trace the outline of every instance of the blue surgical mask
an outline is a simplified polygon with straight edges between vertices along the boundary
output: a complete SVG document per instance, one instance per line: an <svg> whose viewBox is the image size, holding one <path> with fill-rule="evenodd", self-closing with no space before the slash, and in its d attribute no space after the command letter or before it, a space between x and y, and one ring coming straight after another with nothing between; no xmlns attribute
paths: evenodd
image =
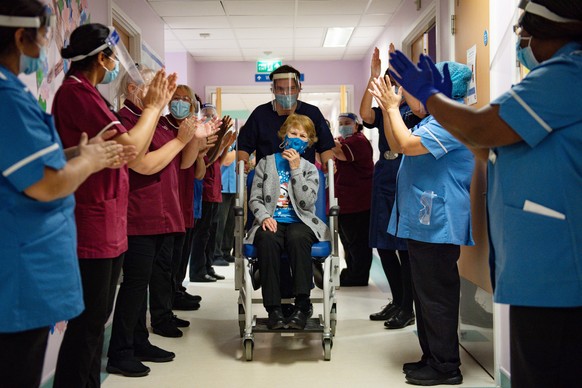
<svg viewBox="0 0 582 388"><path fill-rule="evenodd" d="M103 79L100 83L103 84L108 84L115 80L117 77L119 73L119 61L115 61L115 66L113 70L109 70L105 67L104 67L106 71L105 75Z"/></svg>
<svg viewBox="0 0 582 388"><path fill-rule="evenodd" d="M277 94L276 93L275 98L277 102L283 109L288 110L289 110L296 104L298 96L297 94L293 94L285 95L281 94Z"/></svg>
<svg viewBox="0 0 582 388"><path fill-rule="evenodd" d="M303 140L299 138L290 138L286 135L282 144L282 145L285 150L289 149L293 149L297 151L299 154L303 154L305 150L306 150L308 146L308 142Z"/></svg>
<svg viewBox="0 0 582 388"><path fill-rule="evenodd" d="M519 38L516 44L516 52L518 61L525 67L530 70L536 67L540 64L538 60L535 57L531 48L531 37L525 37L523 38ZM521 40L528 40L528 45L522 48L520 45Z"/></svg>
<svg viewBox="0 0 582 388"><path fill-rule="evenodd" d="M345 126L339 126L338 130L340 134L343 138L347 138L351 136L353 133L353 126L347 125L343 125Z"/></svg>
<svg viewBox="0 0 582 388"><path fill-rule="evenodd" d="M175 118L180 120L189 117L191 113L190 111L191 107L191 103L181 100L172 100L171 103L170 107L171 115Z"/></svg>
<svg viewBox="0 0 582 388"><path fill-rule="evenodd" d="M20 57L20 73L31 74L36 72L43 67L43 65L46 61L47 56L46 51L46 46L39 46L40 50L39 57L37 58L30 57L22 53Z"/></svg>

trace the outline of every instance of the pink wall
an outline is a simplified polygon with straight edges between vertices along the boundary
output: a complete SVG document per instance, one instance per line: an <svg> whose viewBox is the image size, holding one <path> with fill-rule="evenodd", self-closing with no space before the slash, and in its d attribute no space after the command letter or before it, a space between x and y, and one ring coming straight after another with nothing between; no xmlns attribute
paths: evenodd
<svg viewBox="0 0 582 388"><path fill-rule="evenodd" d="M354 85L354 104L358 107L363 93L363 85L360 79L361 61L290 61L284 63L294 67L305 75L303 85ZM257 72L255 62L195 62L195 81L193 85L196 92L202 97L205 91L205 87L212 85L235 86L262 85L254 81L254 77Z"/></svg>
<svg viewBox="0 0 582 388"><path fill-rule="evenodd" d="M148 44L163 61L165 53L164 34L164 23L160 17L154 12L149 4L146 0L115 0L115 3L140 27L142 35L142 40Z"/></svg>

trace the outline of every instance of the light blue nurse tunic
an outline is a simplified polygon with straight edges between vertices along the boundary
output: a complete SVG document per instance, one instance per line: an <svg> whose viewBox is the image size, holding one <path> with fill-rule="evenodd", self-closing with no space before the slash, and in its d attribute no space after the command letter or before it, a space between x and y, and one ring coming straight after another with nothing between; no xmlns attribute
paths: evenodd
<svg viewBox="0 0 582 388"><path fill-rule="evenodd" d="M514 305L545 307L569 307L582 306L582 107L580 100L582 89L582 44L569 43L556 52L553 57L532 70L526 78L492 103L499 106L499 115L524 141L491 150L488 168L488 210L492 260L495 274L495 302Z"/></svg>
<svg viewBox="0 0 582 388"><path fill-rule="evenodd" d="M413 135L420 137L421 143L430 152L416 156L404 156L397 177L397 187L396 206L393 207L388 228L389 233L398 237L429 243L464 245L474 245L471 229L470 186L474 164L474 158L471 152L440 125L432 116L428 116L413 128ZM430 217L427 217L427 204L423 198L431 198Z"/></svg>
<svg viewBox="0 0 582 388"><path fill-rule="evenodd" d="M49 326L60 321L68 320L80 314L84 309L76 249L76 231L73 211L75 206L73 195L49 202L41 202L28 197L23 191L43 177L45 167L62 170L66 163L61 143L54 126L52 117L41 110L36 100L19 79L4 67L0 66L0 260L0 333L18 332Z"/></svg>

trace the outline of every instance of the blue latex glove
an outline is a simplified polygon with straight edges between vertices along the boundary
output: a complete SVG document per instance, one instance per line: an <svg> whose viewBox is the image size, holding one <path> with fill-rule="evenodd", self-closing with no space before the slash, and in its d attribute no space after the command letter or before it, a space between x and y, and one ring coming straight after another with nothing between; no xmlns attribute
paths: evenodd
<svg viewBox="0 0 582 388"><path fill-rule="evenodd" d="M397 50L396 52L390 54L390 73L399 84L409 93L420 101L425 106L428 99L432 95L440 92L435 86L432 72L430 68L419 68L404 55L401 51ZM391 70L394 69L398 74Z"/></svg>
<svg viewBox="0 0 582 388"><path fill-rule="evenodd" d="M421 54L418 66L420 68L424 71L430 70L432 73L435 88L449 98L452 98L453 85L449 69L448 63L445 63L443 67L443 76L435 65L431 58L427 55Z"/></svg>

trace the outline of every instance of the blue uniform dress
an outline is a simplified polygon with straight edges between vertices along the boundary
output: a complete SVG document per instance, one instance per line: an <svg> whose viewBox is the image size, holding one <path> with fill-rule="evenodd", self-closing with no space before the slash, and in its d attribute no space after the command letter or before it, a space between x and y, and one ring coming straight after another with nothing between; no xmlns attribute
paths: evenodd
<svg viewBox="0 0 582 388"><path fill-rule="evenodd" d="M375 163L374 170L370 216L369 239L369 244L371 248L385 249L390 250L407 250L406 241L395 237L387 233L387 229L395 198L396 190L396 177L402 159L402 155L398 155L395 159L386 159L385 155L391 157L392 153L389 154L390 149L384 133L383 117L381 108L374 107L375 119L373 123L362 123L367 128L377 128L379 133L378 146L380 154L379 160ZM403 104L400 109L404 122L408 128L412 127L417 124L420 120L417 116L413 115L408 105Z"/></svg>
<svg viewBox="0 0 582 388"><path fill-rule="evenodd" d="M256 158L257 162L265 156L273 154L282 151L279 147L281 140L277 134L279 130L288 116L286 115L279 116L277 112L273 110L273 104L270 102L259 106L253 111L244 125L241 129L237 139L239 151L246 151L249 155L256 151ZM316 106L300 101L298 101L295 113L308 116L314 123L318 140L313 147L307 148L302 157L313 163L315 162L315 152L322 153L335 147L334 139L324 118L320 111Z"/></svg>
<svg viewBox="0 0 582 388"><path fill-rule="evenodd" d="M0 208L0 296L0 333L19 332L49 326L60 321L72 319L84 309L76 248L76 230L73 212L75 203L72 195L49 202L40 202L27 196L23 191L43 178L45 166L57 170L62 169L66 163L61 143L55 128L52 117L41 110L36 100L19 79L4 67L0 65L0 116L3 120L0 126L0 136L3 140L0 144L0 197L2 201Z"/></svg>
<svg viewBox="0 0 582 388"><path fill-rule="evenodd" d="M499 106L499 115L524 141L491 150L488 168L488 215L496 284L495 302L523 306L554 307L582 307L582 111L577 93L582 90L582 44L570 43L561 48L553 57L532 70L525 79L492 103Z"/></svg>
<svg viewBox="0 0 582 388"><path fill-rule="evenodd" d="M423 145L430 153L410 157L404 156L398 173L396 206L393 207L388 229L389 233L398 237L430 243L461 245L474 245L471 232L470 185L474 164L473 154L463 145L443 128L432 116L428 116L414 128L413 135L420 137ZM424 198L430 198L432 203L429 220L426 219L426 207ZM422 215L425 215L424 222L420 221Z"/></svg>

